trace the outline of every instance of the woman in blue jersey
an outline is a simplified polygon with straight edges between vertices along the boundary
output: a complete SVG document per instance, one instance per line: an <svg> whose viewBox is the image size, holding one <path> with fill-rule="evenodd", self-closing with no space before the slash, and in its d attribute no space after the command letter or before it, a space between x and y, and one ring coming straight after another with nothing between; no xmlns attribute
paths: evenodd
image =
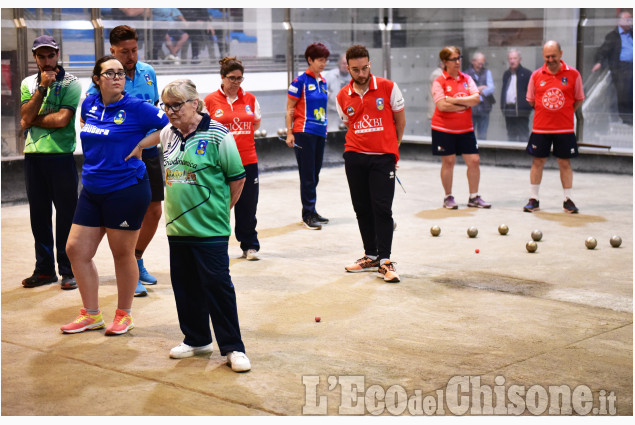
<svg viewBox="0 0 635 425"><path fill-rule="evenodd" d="M327 130L326 112L328 97L326 80L320 75L324 69L330 53L327 47L321 43L313 43L306 48L305 57L309 66L305 72L293 80L288 90L286 124L288 130L286 142L289 147L294 147L300 176L300 185L302 208L302 219L306 227L313 230L320 230L322 225L328 223L328 219L319 215L316 210L316 190L323 159Z"/></svg>
<svg viewBox="0 0 635 425"><path fill-rule="evenodd" d="M210 328L210 317L221 356L227 356L227 362L234 372L245 372L251 368L240 333L235 292L229 271L228 241L231 232L230 221L230 210L240 198L246 175L233 135L224 125L210 118L209 114L202 112L204 105L191 80L177 80L167 84L162 93L163 107L171 123L162 130L160 137L164 150L164 162L166 173L165 220L170 252L170 273L180 326L185 337L182 343L171 349L169 357L179 359L212 352L212 334Z"/></svg>
<svg viewBox="0 0 635 425"><path fill-rule="evenodd" d="M126 76L122 63L113 56L106 56L97 61L93 71L92 80L100 93L87 96L81 107L81 128L80 136L85 159L82 172L83 188L79 198L66 248L80 292L83 304L80 314L74 321L60 328L65 333L75 333L105 327L98 300L99 277L93 258L102 239L106 235L113 255L118 293L118 305L113 323L106 329L106 335L123 334L133 327L131 308L134 293L138 280L138 268L134 253L140 227L151 197L148 177L141 156L143 148L157 144L159 140L159 131L147 135L150 131L162 129L169 122L164 112L147 102L127 94L124 90Z"/></svg>

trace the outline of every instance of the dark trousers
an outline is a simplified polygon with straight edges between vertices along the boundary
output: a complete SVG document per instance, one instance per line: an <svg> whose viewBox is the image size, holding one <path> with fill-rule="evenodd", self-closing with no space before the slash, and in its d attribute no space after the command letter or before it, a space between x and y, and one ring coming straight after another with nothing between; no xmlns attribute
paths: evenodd
<svg viewBox="0 0 635 425"><path fill-rule="evenodd" d="M246 178L240 198L234 207L235 219L235 233L236 239L240 242L240 246L243 251L251 249L260 250L260 245L258 239L256 230L257 220L256 216L259 193L259 184L258 163L250 164L244 166L246 173Z"/></svg>
<svg viewBox="0 0 635 425"><path fill-rule="evenodd" d="M240 333L235 292L229 271L228 242L224 240L203 244L169 238L170 252L170 271L173 290L176 303L180 327L185 337L183 342L188 345L198 347L212 343L212 337L209 323L210 317L220 351L223 356L230 351L246 352Z"/></svg>
<svg viewBox="0 0 635 425"><path fill-rule="evenodd" d="M506 127L509 140L514 141L518 141L527 142L529 135L529 117L521 116L518 117L514 116L505 116Z"/></svg>
<svg viewBox="0 0 635 425"><path fill-rule="evenodd" d="M618 113L623 122L632 125L633 121L633 64L630 62L619 62L616 70L612 74L613 81L617 92Z"/></svg>
<svg viewBox="0 0 635 425"><path fill-rule="evenodd" d="M56 248L58 269L60 275L73 276L70 262L66 253L66 245L78 199L78 175L73 154L25 154L25 179L27 196L29 203L31 227L35 242L36 263L34 272L40 274L55 275L55 256L53 251L54 243ZM54 204L56 212L55 243L52 227L52 208Z"/></svg>
<svg viewBox="0 0 635 425"><path fill-rule="evenodd" d="M381 259L390 259L394 226L392 216L392 205L395 187L395 158L394 154L374 155L369 155L349 151L344 153L345 169L353 206L357 219L366 255L376 255Z"/></svg>
<svg viewBox="0 0 635 425"><path fill-rule="evenodd" d="M294 147L300 178L300 187L302 207L302 219L316 213L316 189L319 182L319 174L322 166L325 144L325 137L321 137L310 133L293 133L295 137L295 143L302 148Z"/></svg>

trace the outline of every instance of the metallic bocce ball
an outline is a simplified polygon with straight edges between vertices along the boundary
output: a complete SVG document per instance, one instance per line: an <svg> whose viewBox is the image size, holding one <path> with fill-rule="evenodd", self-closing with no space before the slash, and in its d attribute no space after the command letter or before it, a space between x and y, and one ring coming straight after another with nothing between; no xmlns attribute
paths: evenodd
<svg viewBox="0 0 635 425"><path fill-rule="evenodd" d="M622 241L621 237L617 235L613 235L610 240L610 243L612 247L616 248L620 246L622 242Z"/></svg>
<svg viewBox="0 0 635 425"><path fill-rule="evenodd" d="M535 252L536 251L538 246L536 242L534 241L530 241L526 243L526 250L531 253Z"/></svg>
<svg viewBox="0 0 635 425"><path fill-rule="evenodd" d="M478 229L476 227L472 226L473 227L468 228L467 233L470 238L474 238L476 237L478 233Z"/></svg>
<svg viewBox="0 0 635 425"><path fill-rule="evenodd" d="M260 138L261 136L261 131L259 130L255 130L254 133L254 137L256 138Z"/></svg>
<svg viewBox="0 0 635 425"><path fill-rule="evenodd" d="M592 237L588 237L585 241L585 244L587 248L591 250L595 248L597 245L597 241L596 239Z"/></svg>
<svg viewBox="0 0 635 425"><path fill-rule="evenodd" d="M278 128L277 133L278 136L283 136L285 132L284 131L282 128Z"/></svg>
<svg viewBox="0 0 635 425"><path fill-rule="evenodd" d="M501 224L498 228L498 232L502 235L506 235L508 233L509 229L507 225L505 224Z"/></svg>
<svg viewBox="0 0 635 425"><path fill-rule="evenodd" d="M541 231L537 229L531 233L532 240L535 241L539 241L541 240L543 235Z"/></svg>
<svg viewBox="0 0 635 425"><path fill-rule="evenodd" d="M261 137L266 137L267 135L267 130L265 129L260 129L260 133Z"/></svg>
<svg viewBox="0 0 635 425"><path fill-rule="evenodd" d="M441 232L441 230L439 226L435 225L430 228L430 232L434 237L439 236L439 235Z"/></svg>

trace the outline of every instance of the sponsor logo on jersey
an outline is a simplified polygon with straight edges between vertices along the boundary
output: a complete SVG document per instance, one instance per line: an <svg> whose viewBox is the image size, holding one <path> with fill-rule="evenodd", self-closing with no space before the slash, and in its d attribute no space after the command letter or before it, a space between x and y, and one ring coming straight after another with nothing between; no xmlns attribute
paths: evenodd
<svg viewBox="0 0 635 425"><path fill-rule="evenodd" d="M390 171L389 174L389 179L394 179L395 175L394 171Z"/></svg>
<svg viewBox="0 0 635 425"><path fill-rule="evenodd" d="M565 97L563 92L558 88L551 88L546 91L542 98L542 103L545 108L549 110L554 111L561 109L565 103Z"/></svg>
<svg viewBox="0 0 635 425"><path fill-rule="evenodd" d="M361 120L354 123L353 127L355 134L358 134L371 132L382 131L384 130L383 124L381 118L372 118L368 115L364 115Z"/></svg>
<svg viewBox="0 0 635 425"><path fill-rule="evenodd" d="M89 133L101 135L108 135L109 133L109 129L101 129L91 124L85 124L83 128L82 126L81 132L84 133Z"/></svg>
<svg viewBox="0 0 635 425"><path fill-rule="evenodd" d="M308 86L308 90L311 91L315 90L316 88L317 87L313 84L309 84Z"/></svg>
<svg viewBox="0 0 635 425"><path fill-rule="evenodd" d="M93 106L90 110L91 113L95 113L97 110L97 106Z"/></svg>
<svg viewBox="0 0 635 425"><path fill-rule="evenodd" d="M324 122L326 118L326 113L324 108L322 107L318 108L320 109L314 109L314 111L313 112L316 119L322 122Z"/></svg>
<svg viewBox="0 0 635 425"><path fill-rule="evenodd" d="M452 87L448 85L447 87L446 85L446 91L448 92L452 91Z"/></svg>
<svg viewBox="0 0 635 425"><path fill-rule="evenodd" d="M149 74L145 74L144 77L146 81L146 84L151 86L153 83L153 82Z"/></svg>
<svg viewBox="0 0 635 425"><path fill-rule="evenodd" d="M225 124L227 128L233 135L250 134L252 129L251 122L245 121L240 121L239 117L235 117L232 122Z"/></svg>
<svg viewBox="0 0 635 425"><path fill-rule="evenodd" d="M221 117L224 113L224 111L223 110L219 108L220 109L218 109L214 112L214 116L217 117Z"/></svg>
<svg viewBox="0 0 635 425"><path fill-rule="evenodd" d="M562 77L562 85L565 85L565 87L568 83L568 77Z"/></svg>
<svg viewBox="0 0 635 425"><path fill-rule="evenodd" d="M56 84L54 88L54 95L57 96L60 94L61 88L61 84Z"/></svg>
<svg viewBox="0 0 635 425"><path fill-rule="evenodd" d="M198 144L196 151L196 154L199 155L203 155L206 153L206 149L208 142L209 141L201 140Z"/></svg>
<svg viewBox="0 0 635 425"><path fill-rule="evenodd" d="M289 89L289 92L296 94L298 93L298 88L292 85L290 85L288 91Z"/></svg>
<svg viewBox="0 0 635 425"><path fill-rule="evenodd" d="M546 81L541 81L540 84L541 87L546 85Z"/></svg>
<svg viewBox="0 0 635 425"><path fill-rule="evenodd" d="M126 112L123 110L119 110L121 111L118 111L114 119L114 122L119 125L123 123L125 121L126 117Z"/></svg>
<svg viewBox="0 0 635 425"><path fill-rule="evenodd" d="M346 112L348 116L350 116L354 115L355 111L353 107L352 106L348 106Z"/></svg>
<svg viewBox="0 0 635 425"><path fill-rule="evenodd" d="M245 109L247 114L252 115L253 115L253 111L252 113L250 105L245 105Z"/></svg>
<svg viewBox="0 0 635 425"><path fill-rule="evenodd" d="M377 110L381 111L384 110L384 99L382 98L377 98L376 100L376 104Z"/></svg>
<svg viewBox="0 0 635 425"><path fill-rule="evenodd" d="M463 84L465 89L467 90L468 89L468 85L467 82L464 82Z"/></svg>

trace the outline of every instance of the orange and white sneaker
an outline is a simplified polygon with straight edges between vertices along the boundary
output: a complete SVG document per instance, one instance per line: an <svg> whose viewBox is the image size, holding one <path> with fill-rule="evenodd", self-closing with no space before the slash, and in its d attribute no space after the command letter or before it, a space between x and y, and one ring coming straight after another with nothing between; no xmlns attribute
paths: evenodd
<svg viewBox="0 0 635 425"><path fill-rule="evenodd" d="M102 328L105 326L102 315L100 310L97 315L92 315L88 314L85 308L81 308L79 316L72 322L62 326L60 328L63 333L79 333L87 330L98 329Z"/></svg>
<svg viewBox="0 0 635 425"><path fill-rule="evenodd" d="M377 277L383 278L385 282L396 283L400 282L400 279L395 267L394 266L395 263L389 260L384 263L380 265L377 271Z"/></svg>
<svg viewBox="0 0 635 425"><path fill-rule="evenodd" d="M117 308L113 323L107 327L105 334L108 335L118 335L126 333L129 330L134 328L133 317L125 311Z"/></svg>

